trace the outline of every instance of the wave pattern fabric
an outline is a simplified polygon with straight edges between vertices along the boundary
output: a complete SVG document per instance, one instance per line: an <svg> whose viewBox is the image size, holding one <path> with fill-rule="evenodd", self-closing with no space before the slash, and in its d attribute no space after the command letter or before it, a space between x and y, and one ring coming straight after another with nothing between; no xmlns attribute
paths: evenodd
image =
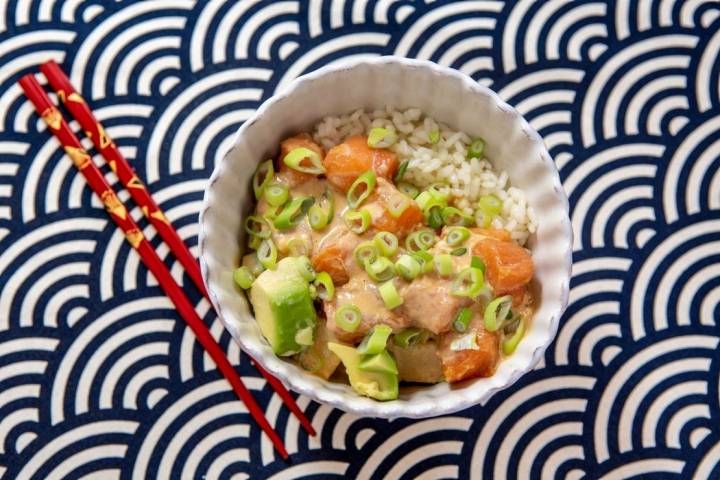
<svg viewBox="0 0 720 480"><path fill-rule="evenodd" d="M140 2L1 0L0 5L0 476L9 479L93 478L112 479L175 478L239 479L352 478L364 479L509 478L720 478L720 41L720 3L708 0L520 1L344 0L221 1L153 0ZM282 462L175 312L21 93L15 81L49 57L61 62L128 159L138 168L157 200L188 245L197 245L197 217L206 180L240 124L266 99L296 76L341 59L388 54L427 59L458 69L496 90L542 134L559 168L571 205L575 264L569 308L541 366L487 403L448 417L417 421L358 418L299 397L319 434L311 440L237 348L147 222L144 230L183 284L290 450L293 463ZM121 186L105 166L116 189Z"/></svg>

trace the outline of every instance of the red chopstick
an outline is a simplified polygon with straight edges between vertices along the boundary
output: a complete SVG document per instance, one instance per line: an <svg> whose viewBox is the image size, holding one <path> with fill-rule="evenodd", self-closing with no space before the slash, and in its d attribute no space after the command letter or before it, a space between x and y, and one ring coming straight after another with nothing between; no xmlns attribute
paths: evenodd
<svg viewBox="0 0 720 480"><path fill-rule="evenodd" d="M96 148L100 152L139 206L178 260L183 266L192 280L205 297L209 299L197 261L159 207L130 164L123 156L81 96L74 88L67 76L56 62L50 60L41 65L40 69L67 108L93 142ZM296 416L303 427L312 437L317 434L310 422L296 403L293 397L280 381L262 368L253 358L254 365L280 397L291 412Z"/></svg>
<svg viewBox="0 0 720 480"><path fill-rule="evenodd" d="M280 454L284 459L288 458L288 454L280 438L266 419L263 411L225 356L224 352L216 342L180 287L175 282L167 268L131 217L88 153L84 149L78 139L69 127L58 110L32 74L27 74L18 81L21 87L51 131L60 142L75 165L104 204L111 218L123 231L129 243L139 254L143 262L153 274L182 317L193 331L201 344L209 354L257 423L268 436Z"/></svg>

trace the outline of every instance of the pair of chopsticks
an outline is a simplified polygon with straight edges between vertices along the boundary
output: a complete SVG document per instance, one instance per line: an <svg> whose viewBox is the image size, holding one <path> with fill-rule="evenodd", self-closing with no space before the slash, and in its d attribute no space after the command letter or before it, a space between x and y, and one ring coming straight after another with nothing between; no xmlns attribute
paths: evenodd
<svg viewBox="0 0 720 480"><path fill-rule="evenodd" d="M124 233L128 242L137 251L146 267L151 271L184 320L192 330L200 343L214 361L237 395L245 404L250 414L270 439L277 450L284 459L288 459L288 454L280 438L266 419L263 411L234 369L183 291L175 282L168 269L143 234L102 174L33 74L27 74L20 79L18 83L39 114L106 208L111 218ZM151 197L150 193L97 120L84 100L71 84L69 79L55 61L49 61L40 66L40 70L47 78L51 86L71 114L78 122L138 205L187 272L193 282L204 296L208 296L201 275L199 265L166 217ZM316 434L311 424L282 383L251 359L255 366L311 436Z"/></svg>

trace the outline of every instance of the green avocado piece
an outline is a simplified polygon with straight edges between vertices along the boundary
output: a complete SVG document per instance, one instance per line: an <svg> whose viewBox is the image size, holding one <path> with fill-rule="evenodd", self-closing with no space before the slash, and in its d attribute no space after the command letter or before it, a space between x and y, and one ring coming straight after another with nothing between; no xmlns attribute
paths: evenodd
<svg viewBox="0 0 720 480"><path fill-rule="evenodd" d="M302 350L308 344L312 344L313 335L316 324L316 315L312 300L308 281L303 278L299 272L295 259L288 257L280 261L275 269L262 272L256 279L250 291L250 300L253 306L256 319L263 335L267 339L275 353L281 356L292 355ZM307 327L311 329L308 335ZM298 343L299 339L303 344Z"/></svg>
<svg viewBox="0 0 720 480"><path fill-rule="evenodd" d="M346 369L351 385L355 391L362 395L370 397L379 400L392 400L397 399L399 392L399 384L397 374L382 372L363 371L359 367L363 357L355 348L345 345L332 342L328 342L328 348L339 357Z"/></svg>
<svg viewBox="0 0 720 480"><path fill-rule="evenodd" d="M396 363L390 354L385 349L378 354L363 355L362 359L357 367L362 371L392 374L398 375L398 371Z"/></svg>

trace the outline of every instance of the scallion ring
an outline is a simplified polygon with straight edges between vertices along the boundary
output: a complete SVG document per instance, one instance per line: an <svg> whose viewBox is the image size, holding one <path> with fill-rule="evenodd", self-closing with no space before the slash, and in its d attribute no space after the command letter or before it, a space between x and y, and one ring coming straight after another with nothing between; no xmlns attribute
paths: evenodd
<svg viewBox="0 0 720 480"><path fill-rule="evenodd" d="M374 189L376 184L376 173L372 170L368 170L359 176L352 184L347 193L347 201L350 208L355 209L360 206L365 199L367 199Z"/></svg>
<svg viewBox="0 0 720 480"><path fill-rule="evenodd" d="M271 181L274 175L273 160L268 160L261 163L256 170L253 177L253 189L256 200L259 200L262 196L266 187Z"/></svg>
<svg viewBox="0 0 720 480"><path fill-rule="evenodd" d="M519 325L512 336L508 339L504 339L502 342L502 347L504 355L509 355L513 353L516 349L520 341L523 337L527 328L525 318L521 316Z"/></svg>
<svg viewBox="0 0 720 480"><path fill-rule="evenodd" d="M443 208L441 205L437 204L429 207L424 211L424 215L425 221L427 225L434 229L438 229L442 227L443 223L443 214L442 216Z"/></svg>
<svg viewBox="0 0 720 480"><path fill-rule="evenodd" d="M485 228L489 227L493 219L501 213L503 208L503 203L499 198L494 195L482 195L478 202L478 209L476 212L476 220L479 225Z"/></svg>
<svg viewBox="0 0 720 480"><path fill-rule="evenodd" d="M387 148L391 146L395 143L397 139L397 135L392 131L388 129L380 127L376 127L371 129L369 133L367 143L370 148Z"/></svg>
<svg viewBox="0 0 720 480"><path fill-rule="evenodd" d="M474 223L474 218L466 213L462 211L457 208L449 206L442 209L442 222L446 225L472 226Z"/></svg>
<svg viewBox="0 0 720 480"><path fill-rule="evenodd" d="M308 213L308 221L311 227L315 230L319 231L325 228L329 222L329 218L326 211L322 209L323 208L316 204L309 208Z"/></svg>
<svg viewBox="0 0 720 480"><path fill-rule="evenodd" d="M264 239L261 243L257 250L258 259L263 266L267 269L272 269L276 266L278 253L277 248L274 242L270 239Z"/></svg>
<svg viewBox="0 0 720 480"><path fill-rule="evenodd" d="M365 241L357 245L353 253L355 259L357 263L360 267L364 269L367 263L373 262L377 259L379 255L378 250L374 243L369 241Z"/></svg>
<svg viewBox="0 0 720 480"><path fill-rule="evenodd" d="M427 338L427 331L417 328L407 328L395 334L393 337L395 344L403 348L406 348L413 345L424 342Z"/></svg>
<svg viewBox="0 0 720 480"><path fill-rule="evenodd" d="M405 195L413 199L415 199L420 193L418 188L411 184L405 182L401 182L397 184L398 190Z"/></svg>
<svg viewBox="0 0 720 480"><path fill-rule="evenodd" d="M270 226L268 222L265 218L257 216L248 216L245 221L244 224L245 231L250 235L261 238L262 239L269 238L271 234L271 230Z"/></svg>
<svg viewBox="0 0 720 480"><path fill-rule="evenodd" d="M387 209L390 214L393 218L399 218L410 206L410 200L403 196L394 196L388 200L387 205Z"/></svg>
<svg viewBox="0 0 720 480"><path fill-rule="evenodd" d="M287 249L290 255L295 257L302 256L308 256L311 251L311 247L310 242L306 239L299 236L290 238L287 242Z"/></svg>
<svg viewBox="0 0 720 480"><path fill-rule="evenodd" d="M421 266L421 271L424 273L428 273L432 271L434 267L433 256L426 251L422 250L421 251L415 252L411 254Z"/></svg>
<svg viewBox="0 0 720 480"><path fill-rule="evenodd" d="M263 240L262 238L254 235L250 235L248 238L248 247L253 250L257 250Z"/></svg>
<svg viewBox="0 0 720 480"><path fill-rule="evenodd" d="M486 270L486 266L484 262L480 257L476 256L472 256L471 261L471 267L480 269L483 273L484 275Z"/></svg>
<svg viewBox="0 0 720 480"><path fill-rule="evenodd" d="M389 280L379 286L379 291L385 305L388 309L392 309L396 308L401 305L402 305L403 301L396 288L393 280Z"/></svg>
<svg viewBox="0 0 720 480"><path fill-rule="evenodd" d="M485 141L480 138L474 140L471 144L468 149L467 156L468 159L472 158L481 159L483 155L485 146Z"/></svg>
<svg viewBox="0 0 720 480"><path fill-rule="evenodd" d="M398 275L402 276L406 280L410 281L416 278L421 272L421 266L419 262L413 257L409 255L405 254L401 255L395 263L395 270Z"/></svg>
<svg viewBox="0 0 720 480"><path fill-rule="evenodd" d="M299 256L301 257L297 257L297 269L300 274L306 281L311 282L315 279L316 273L308 257L304 256Z"/></svg>
<svg viewBox="0 0 720 480"><path fill-rule="evenodd" d="M362 320L362 314L360 310L357 306L351 304L347 304L339 307L335 314L335 322L342 330L351 333L356 331Z"/></svg>
<svg viewBox="0 0 720 480"><path fill-rule="evenodd" d="M317 175L324 174L325 170L320 155L316 152L310 149L304 147L300 147L292 150L283 158L283 162L289 167L295 170L305 173Z"/></svg>
<svg viewBox="0 0 720 480"><path fill-rule="evenodd" d="M406 239L405 243L406 249L411 252L415 252L428 249L435 244L436 240L435 233L431 230L426 229L410 233Z"/></svg>
<svg viewBox="0 0 720 480"><path fill-rule="evenodd" d="M249 289L254 281L255 277L248 267L244 266L235 269L233 273L233 279L238 286L245 290Z"/></svg>
<svg viewBox="0 0 720 480"><path fill-rule="evenodd" d="M290 201L276 217L273 222L276 228L283 230L295 227L302 221L303 217L315 201L313 197L299 197Z"/></svg>
<svg viewBox="0 0 720 480"><path fill-rule="evenodd" d="M416 196L415 199L416 202L420 208L423 212L430 204L433 200L433 198L429 192L423 191Z"/></svg>
<svg viewBox="0 0 720 480"><path fill-rule="evenodd" d="M506 295L493 299L487 306L484 313L484 321L485 329L491 332L493 332L501 328L503 323L508 317L512 303L512 296Z"/></svg>
<svg viewBox="0 0 720 480"><path fill-rule="evenodd" d="M288 187L282 184L278 183L271 183L265 187L263 196L268 204L274 207L278 207L284 204L288 200L289 196L289 192Z"/></svg>
<svg viewBox="0 0 720 480"><path fill-rule="evenodd" d="M452 227L447 231L446 241L448 245L452 247L456 247L462 245L470 236L471 232L467 228L463 227Z"/></svg>
<svg viewBox="0 0 720 480"><path fill-rule="evenodd" d="M356 211L354 210L349 210L343 215L343 219L348 229L357 234L362 234L369 228L371 221L370 212L364 208Z"/></svg>
<svg viewBox="0 0 720 480"><path fill-rule="evenodd" d="M384 282L389 280L395 276L394 263L386 257L379 257L373 261L365 263L365 269L369 276L375 281L380 282Z"/></svg>
<svg viewBox="0 0 720 480"><path fill-rule="evenodd" d="M482 291L484 284L484 279L482 271L476 268L468 267L459 272L455 278L451 287L450 294L457 296L473 298L479 295Z"/></svg>
<svg viewBox="0 0 720 480"><path fill-rule="evenodd" d="M469 324L472 318L472 313L471 309L467 308L461 308L458 312L453 323L453 326L456 331L462 333L466 331Z"/></svg>
<svg viewBox="0 0 720 480"><path fill-rule="evenodd" d="M393 257L397 253L398 249L398 240L397 236L390 232L381 231L376 234L373 241L380 254L386 257Z"/></svg>
<svg viewBox="0 0 720 480"><path fill-rule="evenodd" d="M317 273L314 283L316 289L317 295L321 300L326 301L330 301L333 299L335 291L334 284L330 275L326 272L322 271L322 272Z"/></svg>
<svg viewBox="0 0 720 480"><path fill-rule="evenodd" d="M375 326L371 329L357 348L357 352L364 355L371 355L380 353L386 349L386 344L389 337L392 333L392 328L386 325L379 324Z"/></svg>
<svg viewBox="0 0 720 480"><path fill-rule="evenodd" d="M409 164L409 160L405 160L399 165L398 170L394 178L394 181L396 184L400 182L404 176Z"/></svg>
<svg viewBox="0 0 720 480"><path fill-rule="evenodd" d="M452 275L453 271L453 265L452 256L447 254L442 254L434 257L434 264L436 272L441 276L446 277Z"/></svg>
<svg viewBox="0 0 720 480"><path fill-rule="evenodd" d="M467 248L465 247L458 247L460 248L456 248L451 251L450 254L454 256L461 256L467 253Z"/></svg>
<svg viewBox="0 0 720 480"><path fill-rule="evenodd" d="M450 188L448 185L440 183L436 183L428 187L427 191L430 195L435 201L446 205L450 196Z"/></svg>

